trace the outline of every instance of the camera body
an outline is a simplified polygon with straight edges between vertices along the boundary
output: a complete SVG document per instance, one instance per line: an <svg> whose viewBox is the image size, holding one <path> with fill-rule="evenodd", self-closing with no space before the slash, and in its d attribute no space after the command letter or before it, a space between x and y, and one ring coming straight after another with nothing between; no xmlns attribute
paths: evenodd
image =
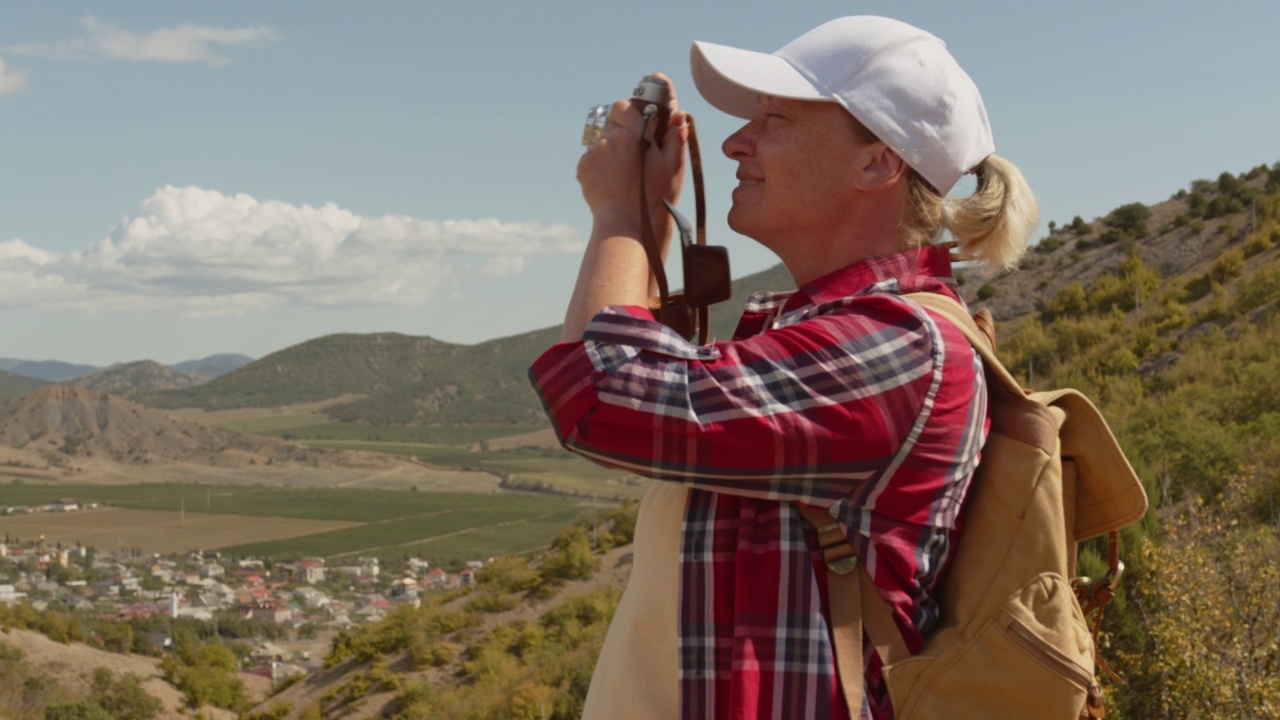
<svg viewBox="0 0 1280 720"><path fill-rule="evenodd" d="M652 75L645 75L635 88L630 101L631 105L645 115L653 115L648 128L647 139L660 145L669 123L670 113L670 90L666 81ZM599 104L590 109L586 120L582 142L584 146L589 147L601 139L604 129L607 125L610 108L609 104Z"/></svg>

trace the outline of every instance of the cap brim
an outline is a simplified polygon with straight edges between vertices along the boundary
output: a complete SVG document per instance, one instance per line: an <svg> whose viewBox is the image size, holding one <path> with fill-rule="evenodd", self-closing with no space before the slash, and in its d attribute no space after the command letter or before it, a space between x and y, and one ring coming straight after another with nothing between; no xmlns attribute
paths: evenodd
<svg viewBox="0 0 1280 720"><path fill-rule="evenodd" d="M733 116L750 119L757 111L759 106L758 96L765 95L805 100L833 100L830 96L817 88L790 64L776 55L754 52L700 41L694 43L691 49L691 70L695 85L702 96L714 107Z"/></svg>

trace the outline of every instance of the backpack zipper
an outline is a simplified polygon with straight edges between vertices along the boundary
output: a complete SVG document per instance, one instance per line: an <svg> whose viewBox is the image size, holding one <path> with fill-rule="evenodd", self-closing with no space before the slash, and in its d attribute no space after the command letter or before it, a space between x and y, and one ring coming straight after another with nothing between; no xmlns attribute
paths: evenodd
<svg viewBox="0 0 1280 720"><path fill-rule="evenodd" d="M1005 630L1011 641L1050 669L1067 678L1082 689L1088 691L1093 683L1092 674L1037 636L1025 625L1017 619L1011 619Z"/></svg>

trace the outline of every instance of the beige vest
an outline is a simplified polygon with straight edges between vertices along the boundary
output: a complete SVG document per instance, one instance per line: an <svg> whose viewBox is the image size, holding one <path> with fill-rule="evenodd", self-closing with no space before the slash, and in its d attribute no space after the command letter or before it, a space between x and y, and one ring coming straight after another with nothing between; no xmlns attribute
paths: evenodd
<svg viewBox="0 0 1280 720"><path fill-rule="evenodd" d="M582 716L583 720L670 720L679 717L677 632L680 535L689 489L677 483L651 481L639 505L634 542L633 568L627 585L609 629L595 669Z"/></svg>

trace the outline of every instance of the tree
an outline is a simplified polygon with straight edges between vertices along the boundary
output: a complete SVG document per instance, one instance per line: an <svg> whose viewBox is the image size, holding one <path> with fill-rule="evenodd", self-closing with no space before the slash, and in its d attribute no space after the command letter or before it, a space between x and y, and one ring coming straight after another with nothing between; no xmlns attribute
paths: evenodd
<svg viewBox="0 0 1280 720"><path fill-rule="evenodd" d="M142 686L142 679L134 673L126 673L116 679L111 671L103 666L94 670L90 699L117 720L148 720L157 716L163 709L163 704L159 699L149 694Z"/></svg>
<svg viewBox="0 0 1280 720"><path fill-rule="evenodd" d="M1221 495L1211 504L1198 497L1165 523L1166 535L1162 544L1149 542L1142 552L1152 570L1147 595L1149 630L1157 651L1144 658L1159 686L1155 697L1162 713L1203 718L1270 718L1280 716L1280 607L1275 598L1275 588L1280 586L1280 535L1276 528L1249 522L1250 492L1255 478L1250 471L1229 478Z"/></svg>

